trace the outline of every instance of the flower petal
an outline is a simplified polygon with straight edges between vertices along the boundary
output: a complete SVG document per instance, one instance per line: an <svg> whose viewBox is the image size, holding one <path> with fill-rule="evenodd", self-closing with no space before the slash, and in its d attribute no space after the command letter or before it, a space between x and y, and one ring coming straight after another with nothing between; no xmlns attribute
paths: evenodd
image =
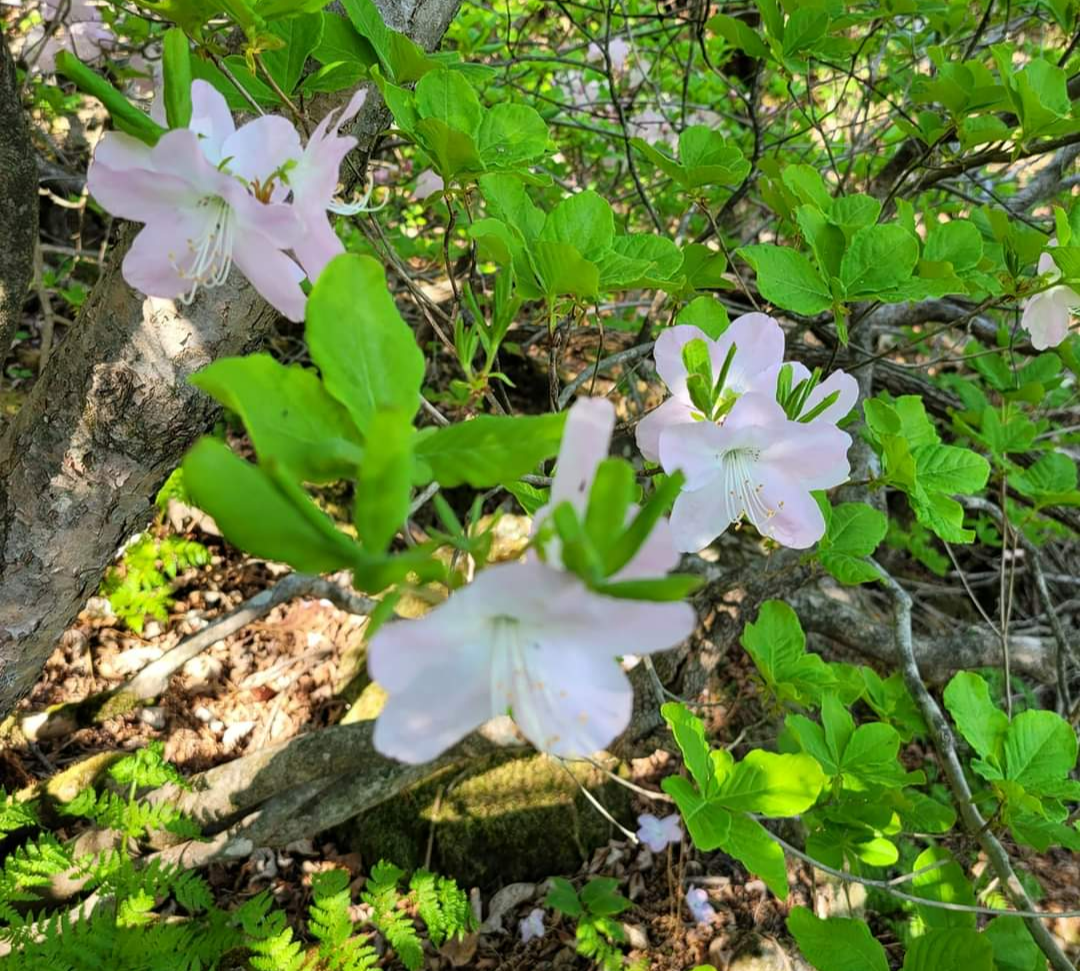
<svg viewBox="0 0 1080 971"><path fill-rule="evenodd" d="M414 660L413 680L398 691L392 691L376 722L373 739L374 748L383 755L413 764L430 761L493 716L486 664L475 664L482 657L479 653L472 655L460 650L440 657ZM415 626L418 622L402 621L391 626Z"/></svg>
<svg viewBox="0 0 1080 971"><path fill-rule="evenodd" d="M141 141L122 132L110 131L105 134L95 149L91 166L101 164L111 168L120 170L140 168L148 169L152 166L149 146Z"/></svg>
<svg viewBox="0 0 1080 971"><path fill-rule="evenodd" d="M249 183L257 181L263 183L288 161L297 161L303 152L299 135L291 122L279 115L263 115L243 125L228 137L222 145L222 157L230 172Z"/></svg>
<svg viewBox="0 0 1080 971"><path fill-rule="evenodd" d="M675 568L681 557L674 544L668 519L661 519L656 524L643 544L633 558L613 579L618 580L638 579L662 577ZM631 514L636 514L636 508Z"/></svg>
<svg viewBox="0 0 1080 971"><path fill-rule="evenodd" d="M332 227L325 209L316 214L301 212L303 223L299 237L292 247L294 254L310 280L314 283L328 263L336 256L344 252L344 246Z"/></svg>
<svg viewBox="0 0 1080 971"><path fill-rule="evenodd" d="M736 348L725 383L725 389L741 394L752 391L775 395L775 378L772 386L768 388L763 373L782 362L785 342L783 330L775 319L765 314L756 312L740 315L716 341L716 352L719 362L713 365L716 376L733 343Z"/></svg>
<svg viewBox="0 0 1080 971"><path fill-rule="evenodd" d="M198 78L192 84L192 116L188 128L199 136L201 150L214 166L218 165L222 159L222 148L225 142L236 130L232 116L224 96L209 83Z"/></svg>
<svg viewBox="0 0 1080 971"><path fill-rule="evenodd" d="M588 499L588 494L599 465L607 456L615 422L615 408L606 398L578 398L570 409L567 417L550 494L550 502L553 506L568 500L579 512L584 512Z"/></svg>
<svg viewBox="0 0 1080 971"><path fill-rule="evenodd" d="M808 414L822 401L834 392L838 393L837 400L813 419L812 422L822 422L834 424L846 416L854 407L858 399L859 387L858 381L851 375L841 370L836 370L814 388L808 396L801 413Z"/></svg>
<svg viewBox="0 0 1080 971"><path fill-rule="evenodd" d="M538 750L565 757L586 756L603 749L623 731L629 722L633 706L633 690L627 676L613 656L600 656L581 645L567 645L545 641L530 643L521 653L498 652L493 658L492 683L506 692L504 699L521 731Z"/></svg>
<svg viewBox="0 0 1080 971"><path fill-rule="evenodd" d="M752 392L744 394L738 399L725 419L723 428L730 433L749 429L778 426L785 427L789 423L782 407L775 401L775 392L768 393L762 392Z"/></svg>
<svg viewBox="0 0 1080 971"><path fill-rule="evenodd" d="M671 426L694 422L695 410L686 398L674 396L669 398L658 407L641 419L636 428L636 440L639 450L648 461L659 462L659 441L662 431Z"/></svg>
<svg viewBox="0 0 1080 971"><path fill-rule="evenodd" d="M713 483L719 474L721 456L728 447L730 435L726 434L727 430L707 421L698 421L687 424L671 426L664 430L659 441L659 451L662 466L669 475L680 470L685 477L684 491L695 491Z"/></svg>
<svg viewBox="0 0 1080 971"><path fill-rule="evenodd" d="M682 357L683 347L694 340L703 340L709 346L714 375L723 363L723 357L716 358L715 343L700 328L690 325L676 325L663 330L655 342L653 354L657 371L673 395L686 396L686 370Z"/></svg>
<svg viewBox="0 0 1080 971"><path fill-rule="evenodd" d="M1060 345L1068 333L1072 307L1080 303L1080 299L1069 287L1053 287L1030 298L1025 305L1021 323L1031 336L1032 345L1038 350L1043 350Z"/></svg>
<svg viewBox="0 0 1080 971"><path fill-rule="evenodd" d="M232 254L235 265L267 301L291 321L299 323L304 321L306 297L300 286L305 274L300 266L278 248L271 240L259 233L245 230L238 225Z"/></svg>
<svg viewBox="0 0 1080 971"><path fill-rule="evenodd" d="M685 552L697 552L708 546L732 524L734 517L726 497L718 487L683 492L676 498L670 520L672 536L676 549Z"/></svg>
<svg viewBox="0 0 1080 971"><path fill-rule="evenodd" d="M810 493L810 488L802 478L794 476L788 477L774 468L758 468L764 488L761 493L762 503L774 514L767 518L757 515L755 509L751 509L751 518L760 533L775 540L782 545L797 549L804 549L813 546L825 533L825 522L819 506Z"/></svg>
<svg viewBox="0 0 1080 971"><path fill-rule="evenodd" d="M145 226L135 238L122 263L122 275L131 286L150 296L174 299L185 294L192 288L190 269L195 257L195 242L204 236L214 215L209 209L177 210L172 220L158 220Z"/></svg>
<svg viewBox="0 0 1080 971"><path fill-rule="evenodd" d="M163 175L146 168L119 169L102 164L95 159L87 172L87 185L94 198L106 211L118 217L144 223L157 220L173 221L178 211L195 207L201 198L198 190L185 180L173 176Z"/></svg>
<svg viewBox="0 0 1080 971"><path fill-rule="evenodd" d="M784 425L762 430L758 446L761 450L758 464L790 477L804 486L807 490L831 488L846 481L851 471L847 453L851 446L851 436L832 425L822 422L803 423L788 422Z"/></svg>

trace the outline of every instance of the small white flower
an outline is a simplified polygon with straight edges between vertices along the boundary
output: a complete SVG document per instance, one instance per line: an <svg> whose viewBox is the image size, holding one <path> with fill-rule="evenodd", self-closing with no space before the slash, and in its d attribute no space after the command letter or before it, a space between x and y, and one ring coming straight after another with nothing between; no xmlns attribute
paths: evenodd
<svg viewBox="0 0 1080 971"><path fill-rule="evenodd" d="M685 899L688 907L695 921L700 924L709 924L717 917L716 912L709 902L707 892L701 888L693 888L687 892Z"/></svg>
<svg viewBox="0 0 1080 971"><path fill-rule="evenodd" d="M1080 295L1070 287L1059 284L1031 297L1025 304L1021 324L1031 334L1032 345L1039 351L1060 345L1067 336L1072 315L1080 312ZM1038 268L1039 275L1050 274L1055 280L1062 276L1050 253L1044 252L1040 257ZM1056 246L1056 240L1051 240L1049 246Z"/></svg>
<svg viewBox="0 0 1080 971"><path fill-rule="evenodd" d="M526 943L535 938L541 938L545 935L544 916L544 911L540 908L534 908L527 917L519 921L519 930L522 942Z"/></svg>
<svg viewBox="0 0 1080 971"><path fill-rule="evenodd" d="M669 845L680 843L683 835L679 815L675 813L661 819L651 814L643 814L638 816L639 827L636 836L655 853L659 853Z"/></svg>

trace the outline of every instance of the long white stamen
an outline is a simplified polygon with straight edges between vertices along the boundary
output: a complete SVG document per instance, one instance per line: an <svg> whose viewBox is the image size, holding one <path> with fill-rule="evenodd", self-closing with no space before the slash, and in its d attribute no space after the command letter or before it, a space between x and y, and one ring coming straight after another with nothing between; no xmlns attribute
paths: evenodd
<svg viewBox="0 0 1080 971"><path fill-rule="evenodd" d="M769 535L775 528L768 523L777 515L778 510L769 507L762 498L764 484L756 479L756 464L759 454L755 449L742 448L729 450L721 455L722 469L722 487L731 520L735 521L744 517L750 520L762 535Z"/></svg>
<svg viewBox="0 0 1080 971"><path fill-rule="evenodd" d="M181 277L192 280L191 288L180 300L185 305L191 304L201 287L210 288L222 285L230 274L235 237L235 222L232 209L224 199L209 197L200 201L200 207L211 207L212 215L205 225L204 234L197 240L189 240L189 248L195 253L190 268L183 270L178 268Z"/></svg>
<svg viewBox="0 0 1080 971"><path fill-rule="evenodd" d="M347 203L333 198L326 208L335 214L344 215L355 215L360 212L376 212L384 208L389 200L389 194L379 206L370 206L369 204L374 188L373 180L369 180L361 197L352 203Z"/></svg>

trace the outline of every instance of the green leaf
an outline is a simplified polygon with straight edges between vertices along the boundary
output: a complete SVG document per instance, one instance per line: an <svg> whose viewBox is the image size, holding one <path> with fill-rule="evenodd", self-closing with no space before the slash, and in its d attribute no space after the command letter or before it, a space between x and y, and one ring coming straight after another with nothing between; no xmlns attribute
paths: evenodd
<svg viewBox="0 0 1080 971"><path fill-rule="evenodd" d="M779 700L791 700L803 703L819 701L823 688L833 685L834 679L826 663L817 654L806 653L805 636L794 610L782 601L769 600L762 604L755 622L746 624L740 642L750 654L769 691Z"/></svg>
<svg viewBox="0 0 1080 971"><path fill-rule="evenodd" d="M598 916L613 916L623 912L632 906L630 901L618 893L619 882L616 878L608 877L593 877L581 890L579 898L589 913Z"/></svg>
<svg viewBox="0 0 1080 971"><path fill-rule="evenodd" d="M478 416L472 420L434 429L425 429L416 443L416 458L427 466L419 484L432 479L449 488L467 484L475 488L487 488L513 480L532 471L538 463L557 454L566 417L564 413L534 416Z"/></svg>
<svg viewBox="0 0 1080 971"><path fill-rule="evenodd" d="M814 805L826 781L824 774L816 759L804 754L777 754L758 749L749 752L723 780L714 801L728 810L758 813L770 817L794 816L802 813Z"/></svg>
<svg viewBox="0 0 1080 971"><path fill-rule="evenodd" d="M826 534L819 543L818 554L823 567L840 582L846 584L856 584L880 578L880 571L865 559L874 553L887 531L889 521L881 512L864 503L844 503L832 509L827 521Z"/></svg>
<svg viewBox="0 0 1080 971"><path fill-rule="evenodd" d="M975 224L967 220L955 219L945 223L935 223L928 235L923 255L927 260L951 263L957 273L974 269L982 258L983 248L982 236Z"/></svg>
<svg viewBox="0 0 1080 971"><path fill-rule="evenodd" d="M554 877L550 881L551 885L545 900L545 905L559 911L567 916L576 917L583 916L585 911L581 904L578 894L569 881L562 877Z"/></svg>
<svg viewBox="0 0 1080 971"><path fill-rule="evenodd" d="M383 267L371 257L346 254L336 257L321 274L306 303L306 333L311 357L322 373L326 389L346 407L361 433L365 433L377 409L399 410L411 416L417 412L425 362L409 326L403 321L387 288Z"/></svg>
<svg viewBox="0 0 1080 971"><path fill-rule="evenodd" d="M1005 778L1020 784L1030 791L1036 791L1066 778L1075 766L1077 758L1077 741L1075 733L1069 724L1054 712L1043 710L1027 710L1014 717L1005 738L1004 757Z"/></svg>
<svg viewBox="0 0 1080 971"><path fill-rule="evenodd" d="M700 329L709 337L715 340L729 327L730 321L726 307L713 297L704 295L695 298L681 310L675 323L696 326Z"/></svg>
<svg viewBox="0 0 1080 971"><path fill-rule="evenodd" d="M57 72L72 81L82 91L98 99L106 108L115 127L150 146L155 145L166 129L154 121L144 112L132 104L126 97L95 71L85 65L69 50L60 50L56 56L55 63Z"/></svg>
<svg viewBox="0 0 1080 971"><path fill-rule="evenodd" d="M767 244L743 246L737 252L753 267L757 275L757 287L764 297L781 308L805 315L813 315L831 308L833 301L829 287L807 257L794 249Z"/></svg>
<svg viewBox="0 0 1080 971"><path fill-rule="evenodd" d="M841 918L819 919L806 907L798 906L793 908L787 919L787 926L806 959L819 971L890 971L885 949L874 938L865 921Z"/></svg>
<svg viewBox="0 0 1080 971"><path fill-rule="evenodd" d="M610 204L594 191L586 190L566 197L548 214L540 239L549 241L568 244L586 259L592 261L599 260L611 249L614 237L614 217Z"/></svg>
<svg viewBox="0 0 1080 971"><path fill-rule="evenodd" d="M686 706L680 703L668 702L662 706L661 713L671 729L693 779L705 797L711 797L716 792L716 782L714 769L702 721L692 714Z"/></svg>
<svg viewBox="0 0 1080 971"><path fill-rule="evenodd" d="M785 26L783 40L784 56L790 56L811 47L824 37L829 25L829 15L824 9L812 7L800 7L791 14Z"/></svg>
<svg viewBox="0 0 1080 971"><path fill-rule="evenodd" d="M355 565L363 557L357 545L343 533L300 491L288 492L264 470L239 458L220 441L203 437L188 453L182 465L186 486L198 507L211 515L229 542L252 555L285 562L304 572L322 573Z"/></svg>
<svg viewBox="0 0 1080 971"><path fill-rule="evenodd" d="M363 459L355 487L355 521L360 539L366 549L374 553L384 553L397 531L404 523L409 513L411 485L414 465L413 448L414 433L411 414L394 410L377 410L369 425Z"/></svg>
<svg viewBox="0 0 1080 971"><path fill-rule="evenodd" d="M849 299L868 296L876 296L898 285L910 277L918 260L919 250L916 238L896 224L876 224L862 228L854 234L841 262L840 280Z"/></svg>
<svg viewBox="0 0 1080 971"><path fill-rule="evenodd" d="M1064 70L1040 57L1035 57L1013 77L1019 104L1019 112L1026 140L1044 132L1059 120L1070 116L1071 103L1067 88L1068 76Z"/></svg>
<svg viewBox="0 0 1080 971"><path fill-rule="evenodd" d="M752 818L733 813L728 834L720 846L725 852L739 860L753 874L761 878L780 900L786 900L788 895L787 871L783 850L762 825Z"/></svg>
<svg viewBox="0 0 1080 971"><path fill-rule="evenodd" d="M549 139L547 125L536 110L527 105L503 102L485 110L478 130L477 143L483 161L489 169L519 166L539 159L547 150Z"/></svg>
<svg viewBox="0 0 1080 971"><path fill-rule="evenodd" d="M1077 487L1078 475L1075 461L1062 452L1055 451L1044 455L1030 467L1020 472L1010 473L1009 481L1019 492L1034 499L1051 503L1074 492Z"/></svg>
<svg viewBox="0 0 1080 971"><path fill-rule="evenodd" d="M282 365L267 354L253 354L248 356L220 359L191 377L191 383L211 395L223 405L241 417L261 462L272 461L293 473L299 480L319 483L354 477L362 455L362 439L344 407L328 394L314 372L299 367Z"/></svg>
<svg viewBox="0 0 1080 971"><path fill-rule="evenodd" d="M162 46L162 72L164 89L163 93L167 120L170 128L186 128L191 120L192 110L191 88L192 80L190 45L186 34L179 27L172 27L164 32Z"/></svg>
<svg viewBox="0 0 1080 971"><path fill-rule="evenodd" d="M448 127L475 137L479 131L484 112L474 89L461 72L444 69L428 71L418 82L415 89L416 108L421 118L432 118L442 122Z"/></svg>
<svg viewBox="0 0 1080 971"><path fill-rule="evenodd" d="M717 14L708 21L706 25L708 29L721 36L733 46L743 51L752 57L760 59L768 57L769 49L760 38L754 29L743 20L724 14Z"/></svg>
<svg viewBox="0 0 1080 971"><path fill-rule="evenodd" d="M662 789L675 800L694 845L703 852L725 847L730 835L734 818L732 814L705 798L691 782L682 776L666 776L661 783Z"/></svg>
<svg viewBox="0 0 1080 971"><path fill-rule="evenodd" d="M1047 961L1041 950L1034 940L1021 918L1010 916L1000 916L990 921L983 930L983 936L989 940L993 948L993 955L996 971L1047 971Z"/></svg>
<svg viewBox="0 0 1080 971"><path fill-rule="evenodd" d="M913 940L906 954L902 971L994 971L993 950L990 941L974 930L962 928L950 928L932 931Z"/></svg>
<svg viewBox="0 0 1080 971"><path fill-rule="evenodd" d="M918 481L922 487L930 491L965 494L976 494L984 488L989 476L990 466L986 459L971 450L959 447L936 444L927 444L912 448L912 455L915 461Z"/></svg>
<svg viewBox="0 0 1080 971"><path fill-rule="evenodd" d="M599 271L596 264L584 258L576 247L571 244L546 240L533 241L529 250L541 291L549 300L561 295L571 295L589 299L598 296L600 283Z"/></svg>
<svg viewBox="0 0 1080 971"><path fill-rule="evenodd" d="M291 94L299 81L308 57L319 45L323 30L323 17L321 13L312 13L275 21L268 30L283 41L283 46L265 51L259 55L264 67L286 94Z"/></svg>
<svg viewBox="0 0 1080 971"><path fill-rule="evenodd" d="M833 203L832 195L817 169L812 166L803 164L793 164L785 167L782 174L782 182L804 203L810 204L825 213L829 212Z"/></svg>
<svg viewBox="0 0 1080 971"><path fill-rule="evenodd" d="M931 846L918 855L913 866L913 872L932 866L936 867L914 877L911 884L911 892L915 895L935 902L961 904L971 906L976 903L974 892L962 868L955 861L950 852L942 847ZM965 927L975 928L977 915L973 912L956 911L931 906L920 906L917 911L925 924L932 928Z"/></svg>
<svg viewBox="0 0 1080 971"><path fill-rule="evenodd" d="M1004 740L1009 727L1007 715L992 703L987 682L980 675L970 672L958 672L950 681L943 694L944 703L962 736L981 757L1000 766L1004 755Z"/></svg>
<svg viewBox="0 0 1080 971"><path fill-rule="evenodd" d="M370 42L359 34L348 19L336 13L326 11L323 15L323 31L318 45L311 53L313 59L324 65L329 65L343 63L365 69L378 62L378 58Z"/></svg>
<svg viewBox="0 0 1080 971"><path fill-rule="evenodd" d="M490 174L480 177L479 182L480 189L491 215L517 230L526 242L537 239L544 227L546 217L542 211L533 203L520 179L506 174Z"/></svg>
<svg viewBox="0 0 1080 971"><path fill-rule="evenodd" d="M860 229L873 224L877 221L881 208L880 201L871 196L863 194L854 194L834 198L828 218L844 232L845 236L849 238Z"/></svg>
<svg viewBox="0 0 1080 971"><path fill-rule="evenodd" d="M738 185L750 171L750 165L739 148L730 142L718 131L703 125L694 125L686 128L679 134L679 151L680 161L685 171L686 187L690 189L714 185Z"/></svg>

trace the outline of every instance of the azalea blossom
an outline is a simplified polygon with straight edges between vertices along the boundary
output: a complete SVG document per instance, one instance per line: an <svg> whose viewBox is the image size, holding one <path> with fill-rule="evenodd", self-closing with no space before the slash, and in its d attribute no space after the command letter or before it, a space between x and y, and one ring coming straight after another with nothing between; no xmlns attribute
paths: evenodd
<svg viewBox="0 0 1080 971"><path fill-rule="evenodd" d="M120 132L109 132L98 145L88 173L88 187L101 206L114 215L144 223L121 266L125 281L150 296L191 301L200 289L224 284L233 263L271 304L293 321L303 321L305 298L300 286L305 271L284 252L296 245L302 224L293 207L271 199L281 159L298 158L302 150L294 127L283 118L266 114L237 129L223 96L203 80L192 84L192 117L188 128L168 131L153 148Z"/></svg>
<svg viewBox="0 0 1080 971"><path fill-rule="evenodd" d="M797 420L835 424L848 415L856 405L859 393L858 381L851 375L841 370L834 370L828 377L814 385L803 402L797 414L790 416ZM796 386L812 377L811 372L800 362L790 361L769 369L760 376L762 392L775 389L782 367L791 367L791 387ZM818 412L818 406L835 393L837 398Z"/></svg>
<svg viewBox="0 0 1080 971"><path fill-rule="evenodd" d="M722 392L729 400L750 391L767 391L776 385L776 373L784 356L784 335L779 323L769 315L754 312L739 316L718 339L713 340L695 325L677 325L664 330L656 341L654 355L656 369L672 394L665 402L639 422L636 432L637 444L645 458L654 462L660 461L659 437L666 428L676 425L697 422L701 416L691 400L687 384L687 368L683 359L684 348L693 341L701 340L707 348L714 378L720 374L728 355L732 353Z"/></svg>
<svg viewBox="0 0 1080 971"><path fill-rule="evenodd" d="M577 576L559 569L558 556L496 565L483 570L474 581L420 619L387 624L371 639L368 664L371 675L389 694L374 730L374 746L382 754L412 763L429 761L485 721L508 712L534 747L559 756L585 756L606 747L629 723L633 700L632 686L615 656L627 653L646 654L671 648L693 633L695 614L689 604L644 602L608 597L590 590ZM570 410L551 502L584 503L596 466L606 452L614 415L609 403L585 399ZM630 567L640 570L663 563L674 565L670 539L665 547L644 547Z"/></svg>
<svg viewBox="0 0 1080 971"><path fill-rule="evenodd" d="M527 916L519 921L519 931L522 942L526 943L535 938L541 938L545 935L544 916L544 912L542 908L534 908Z"/></svg>
<svg viewBox="0 0 1080 971"><path fill-rule="evenodd" d="M554 507L567 501L583 520L586 510L589 493L599 465L607 455L616 420L614 407L608 400L601 398L580 398L569 411L563 436L563 440L550 491L550 503L535 513L533 530L534 534ZM633 558L613 579L622 580L662 576L675 568L680 558L673 542L668 520L660 519ZM561 562L556 538L549 542L549 556ZM637 513L637 506L632 506L628 513L631 517Z"/></svg>
<svg viewBox="0 0 1080 971"><path fill-rule="evenodd" d="M715 909L710 904L707 892L703 888L695 887L687 892L685 898L687 906L695 922L699 924L710 924L717 916Z"/></svg>
<svg viewBox="0 0 1080 971"><path fill-rule="evenodd" d="M418 175L413 192L414 199L418 201L426 200L430 196L443 190L445 181L432 169L428 168Z"/></svg>
<svg viewBox="0 0 1080 971"><path fill-rule="evenodd" d="M368 208L369 194L351 203L339 202L336 197L340 166L345 157L357 144L356 137L340 135L340 128L355 117L366 100L366 88L355 93L342 111L332 110L322 120L312 134L302 153L295 159L279 159L284 175L275 193L275 201L281 201L290 189L302 229L292 250L311 281L315 281L325 266L336 256L344 252L344 247L330 223L328 213L353 215Z"/></svg>
<svg viewBox="0 0 1080 971"><path fill-rule="evenodd" d="M1031 335L1032 344L1038 351L1058 346L1067 336L1072 315L1080 312L1080 294L1066 285L1056 285L1029 298L1023 310L1022 325ZM1037 268L1040 275L1050 274L1052 280L1060 279L1061 273L1049 252L1044 252L1040 257ZM1056 246L1056 240L1051 240L1049 246Z"/></svg>
<svg viewBox="0 0 1080 971"><path fill-rule="evenodd" d="M681 843L683 837L680 816L676 813L665 817L661 819L651 814L643 814L638 816L639 829L636 834L639 839L655 853L659 853L669 845Z"/></svg>
<svg viewBox="0 0 1080 971"><path fill-rule="evenodd" d="M21 52L32 62L34 70L49 73L54 73L56 55L62 50L68 50L84 62L90 62L100 57L116 45L117 39L110 27L104 23L97 5L87 0L72 0L65 6L62 0L43 0L40 11L44 23L34 26L27 33ZM58 19L64 13L62 22L49 33L49 25Z"/></svg>
<svg viewBox="0 0 1080 971"><path fill-rule="evenodd" d="M789 419L773 396L751 391L737 400L721 426L705 420L665 428L659 443L661 463L666 471L682 470L686 482L672 509L671 528L676 547L690 553L704 548L732 524L747 518L762 535L792 548L810 548L824 533L826 522L810 490L831 488L847 480L850 470L847 455L851 437L828 422L802 423Z"/></svg>

